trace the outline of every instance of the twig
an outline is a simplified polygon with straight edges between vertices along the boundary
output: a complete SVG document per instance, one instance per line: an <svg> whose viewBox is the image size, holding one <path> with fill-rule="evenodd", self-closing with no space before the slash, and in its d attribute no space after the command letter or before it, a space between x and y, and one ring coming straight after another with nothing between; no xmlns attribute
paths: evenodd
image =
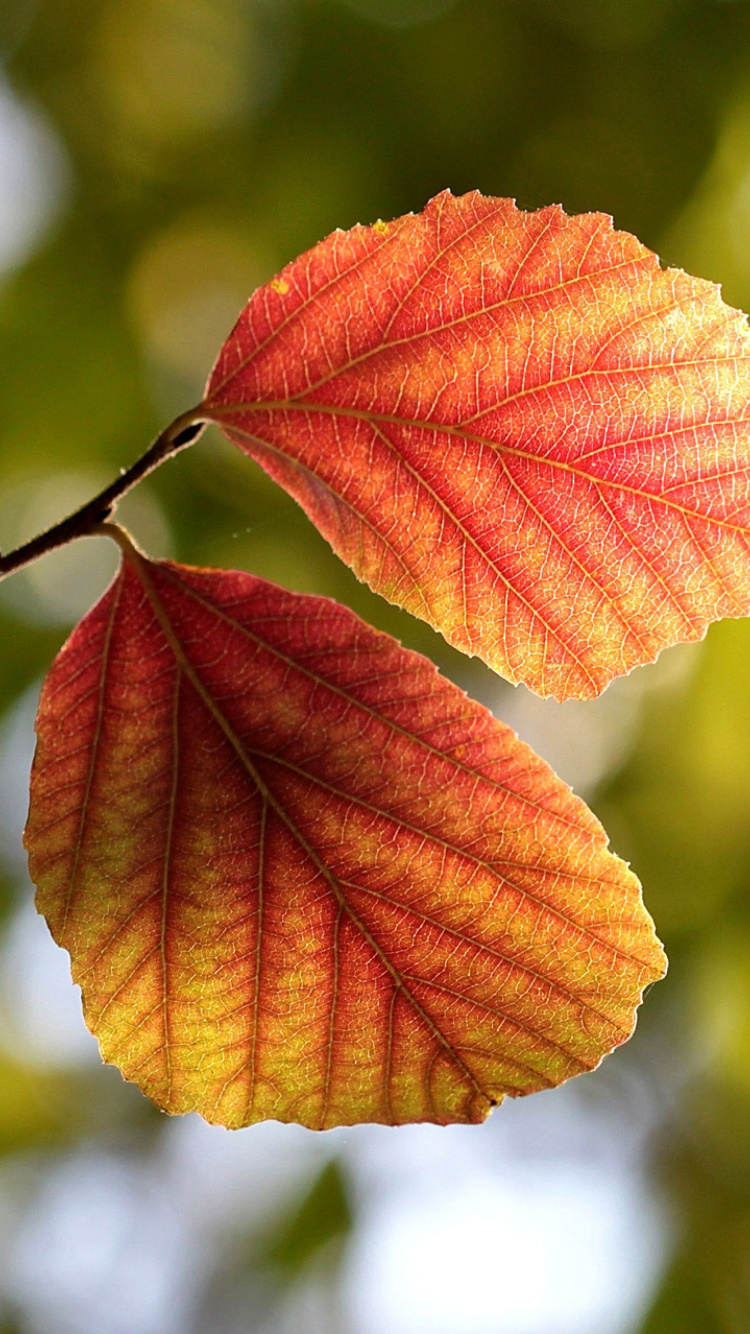
<svg viewBox="0 0 750 1334"><path fill-rule="evenodd" d="M202 404L181 415L160 433L143 455L104 490L69 516L11 552L0 556L0 580L54 550L80 537L91 535L100 524L111 517L122 497L166 460L196 441L207 423L204 408Z"/></svg>

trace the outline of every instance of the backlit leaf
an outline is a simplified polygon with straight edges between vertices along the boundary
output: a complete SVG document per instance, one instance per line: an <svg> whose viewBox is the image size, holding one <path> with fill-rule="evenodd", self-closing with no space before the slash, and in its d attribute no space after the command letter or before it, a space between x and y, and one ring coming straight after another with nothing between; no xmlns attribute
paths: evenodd
<svg viewBox="0 0 750 1334"><path fill-rule="evenodd" d="M370 586L441 630L451 643L546 696L587 697L676 641L699 639L711 620L750 611L750 343L745 317L724 305L714 285L659 266L657 257L600 213L568 217L557 206L526 214L508 200L444 193L419 215L335 233L254 294L222 351L206 391L206 414L296 497L336 550Z"/></svg>
<svg viewBox="0 0 750 1334"><path fill-rule="evenodd" d="M74 633L50 670L39 709L27 843L40 906L57 941L70 951L87 1018L104 1054L167 1111L195 1111L231 1127L270 1117L321 1127L361 1121L481 1121L501 1098L547 1087L592 1067L631 1032L643 985L661 976L665 962L632 872L606 849L605 833L590 812L515 735L417 656L327 599L292 594L250 575L149 562L130 549L114 584Z"/></svg>

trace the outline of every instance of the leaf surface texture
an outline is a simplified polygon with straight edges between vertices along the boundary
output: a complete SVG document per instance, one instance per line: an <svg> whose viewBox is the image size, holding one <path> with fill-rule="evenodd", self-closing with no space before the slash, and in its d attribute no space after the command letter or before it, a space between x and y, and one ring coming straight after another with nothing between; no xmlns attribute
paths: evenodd
<svg viewBox="0 0 750 1334"><path fill-rule="evenodd" d="M665 964L634 875L610 851L594 816L513 733L436 672L431 664L326 599L289 593L254 576L148 561L133 549L110 590L71 635L42 689L27 841L39 904L57 941L69 950L87 1019L105 1055L162 1107L235 1127L269 1117L320 1128L363 1121L481 1121L504 1095L528 1094L591 1068L631 1033L644 985L661 976Z"/></svg>
<svg viewBox="0 0 750 1334"><path fill-rule="evenodd" d="M338 552L371 587L436 626L455 647L482 658L509 679L558 698L588 697L675 642L701 638L711 620L750 611L750 345L745 317L723 304L715 285L660 266L656 256L601 214L569 217L557 206L527 214L510 200L443 193L419 214L331 235L254 295L222 350L207 387L205 412L295 497Z"/></svg>

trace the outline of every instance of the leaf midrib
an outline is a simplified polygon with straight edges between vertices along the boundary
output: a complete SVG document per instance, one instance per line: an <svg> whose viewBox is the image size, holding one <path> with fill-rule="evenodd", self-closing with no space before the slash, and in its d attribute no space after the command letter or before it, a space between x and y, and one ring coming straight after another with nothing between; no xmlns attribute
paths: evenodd
<svg viewBox="0 0 750 1334"><path fill-rule="evenodd" d="M193 599L210 614L217 617L243 636L301 675L385 725L393 732L418 745L463 773L482 782L513 801L521 802L532 810L549 817L550 815L567 829L580 833L581 825L559 811L552 811L531 798L472 768L455 756L433 745L422 737L400 725L349 691L300 662L232 616L224 609L206 599L191 586L182 582L173 572L167 563L160 566L162 573L174 579L181 592ZM440 679L438 670L426 659L425 665L433 668L436 682ZM463 719L450 719L451 725L457 725ZM590 877L593 882L601 883L600 878ZM602 847L605 837L602 830ZM494 715L488 714L495 722Z"/></svg>
<svg viewBox="0 0 750 1334"><path fill-rule="evenodd" d="M305 837L251 760L250 754L190 663L151 579L139 570L153 607L178 662L252 778L265 803L272 807L305 853L311 859L333 891L341 910L346 911L388 970L394 982L434 1031L447 1051L453 1056L453 1048L432 1019L405 985L402 977L349 902L341 883ZM401 817L385 811L362 798L343 792L324 780L278 755L266 753L254 748L251 755L295 773L306 782L346 802L350 801L383 818L391 819L413 834L427 837L456 855L468 858L492 876L504 881L512 891L560 920L566 929L576 931L609 953L650 972L654 971L650 963L601 938L528 890L499 875L496 866L434 834L411 824ZM618 1023L552 977L546 976L514 957L504 955L481 941L473 943L481 950L561 993L569 1000L614 1028L622 1038L624 1031ZM159 567L178 587L215 615L236 627L238 623L183 584L169 567ZM554 1047L568 1060L579 1061L572 1053L520 1021L498 1010L492 1011L536 1038ZM569 873L552 868L541 868L551 874L569 877ZM279 654L291 667L304 672L295 661ZM326 1091L330 1088L330 1057L326 1074ZM443 928L460 939L469 939L451 928ZM314 677L324 687L331 688L324 678ZM528 1066L528 1072L539 1078L545 1077ZM274 648L261 639L261 644L273 654ZM432 920L406 904L405 909ZM412 740L414 734L403 732Z"/></svg>
<svg viewBox="0 0 750 1334"><path fill-rule="evenodd" d="M418 837L428 837L451 853L469 860L492 876L502 879L512 890L561 920L565 926L579 932L592 942L641 967L650 967L647 961L624 951L599 937L588 928L512 881L496 869L501 865L523 871L535 871L600 887L620 884L600 876L586 876L562 867L531 865L506 858L487 860L429 830L418 827L391 811L386 811L354 793L342 791L326 780L278 754L271 754L254 747L252 753L265 761L277 764L343 801L350 801L380 817L391 820ZM385 717L374 708L363 703L359 698L305 667L199 594L189 585L182 582L172 566L159 565L160 572L177 585L181 593L192 598L209 613L243 634L293 670L308 677L323 689L341 697L409 741L425 747L430 753L447 760L469 776L478 779L513 800L518 800L545 817L550 815L575 833L592 836L592 832L507 787L495 782ZM608 849L603 835L600 850L619 864L619 860Z"/></svg>
<svg viewBox="0 0 750 1334"><path fill-rule="evenodd" d="M409 989L386 953L346 899L336 878L291 818L283 805L264 781L240 740L193 668L182 647L148 572L148 562L133 548L124 552L124 557L135 569L177 662L187 677L255 784L261 797L276 814L328 884L341 908L345 910L387 970L395 984L409 1000L454 1064L468 1081L472 1089L492 1106L493 1100L480 1085L473 1073L445 1036L435 1021Z"/></svg>
<svg viewBox="0 0 750 1334"><path fill-rule="evenodd" d="M262 400L255 402L219 406L209 400L201 406L220 427L224 425L223 417L243 414L285 412L306 414L313 413L358 420L368 423L385 423L413 429L439 433L480 445L500 454L506 454L536 465L545 465L554 470L570 474L590 484L595 488L602 486L664 507L682 515L746 536L750 531L747 525L734 524L727 520L690 509L667 498L665 494L650 492L627 483L588 472L567 461L535 453L504 441L498 441L450 423L407 417L338 405L318 404L292 400ZM260 443L268 447L270 443L258 437ZM694 429L703 429L703 423L696 423ZM689 486L697 483L687 480L682 485ZM306 462L305 466L310 471L316 470ZM233 429L230 421L227 429ZM346 498L340 497L346 505Z"/></svg>

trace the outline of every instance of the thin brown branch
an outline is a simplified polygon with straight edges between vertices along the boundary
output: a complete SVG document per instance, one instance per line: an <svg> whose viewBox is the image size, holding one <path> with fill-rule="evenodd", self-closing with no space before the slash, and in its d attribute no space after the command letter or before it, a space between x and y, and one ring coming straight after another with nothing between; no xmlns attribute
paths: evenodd
<svg viewBox="0 0 750 1334"><path fill-rule="evenodd" d="M9 553L0 555L0 580L52 551L80 537L90 535L115 512L118 503L134 486L168 459L197 440L207 422L203 405L198 406L182 414L160 433L143 455L100 493L64 519Z"/></svg>

